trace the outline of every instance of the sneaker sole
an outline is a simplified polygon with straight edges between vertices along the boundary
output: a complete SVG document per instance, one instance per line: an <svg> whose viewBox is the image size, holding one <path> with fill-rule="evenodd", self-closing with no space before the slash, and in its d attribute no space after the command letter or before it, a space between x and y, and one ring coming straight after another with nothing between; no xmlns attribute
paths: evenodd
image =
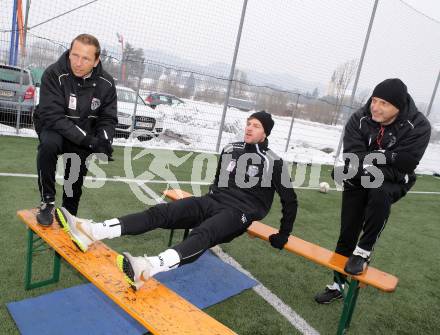
<svg viewBox="0 0 440 335"><path fill-rule="evenodd" d="M341 295L340 297L336 297L331 299L331 300L323 302L318 301L315 299L316 302L320 304L329 304L333 302L334 301L343 299L343 298Z"/></svg>
<svg viewBox="0 0 440 335"><path fill-rule="evenodd" d="M129 265L131 266L129 262L126 258L124 255L118 254L116 258L116 264L119 270L124 274L124 278L127 283L135 290L136 290L135 282L125 273L124 268L124 262L128 262Z"/></svg>
<svg viewBox="0 0 440 335"><path fill-rule="evenodd" d="M355 276L362 274L364 271L359 272L357 273L349 272L344 269L344 273L345 271L348 275Z"/></svg>
<svg viewBox="0 0 440 335"><path fill-rule="evenodd" d="M62 225L60 217L59 218L58 208L56 208L55 212L55 216L54 214L57 223L63 228L63 225Z"/></svg>
<svg viewBox="0 0 440 335"><path fill-rule="evenodd" d="M367 264L362 271L356 273L347 271L344 267L344 270L345 272L350 275L355 276L363 274L366 270L368 266L368 264Z"/></svg>
<svg viewBox="0 0 440 335"><path fill-rule="evenodd" d="M55 215L57 220L60 224L65 232L68 233L71 239L74 243L81 251L85 253L88 249L83 244L80 240L73 235L65 217L61 209L57 208L56 207Z"/></svg>
<svg viewBox="0 0 440 335"><path fill-rule="evenodd" d="M38 215L37 217L37 220L38 224L44 227L49 227L54 223L52 222L48 224L43 223L38 219Z"/></svg>

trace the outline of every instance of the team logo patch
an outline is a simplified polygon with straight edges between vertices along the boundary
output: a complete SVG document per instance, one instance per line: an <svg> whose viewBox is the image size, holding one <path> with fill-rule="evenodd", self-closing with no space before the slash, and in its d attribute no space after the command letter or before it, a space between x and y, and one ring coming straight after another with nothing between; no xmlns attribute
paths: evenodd
<svg viewBox="0 0 440 335"><path fill-rule="evenodd" d="M259 170L258 166L253 165L249 165L247 173L249 176L254 177L258 174Z"/></svg>
<svg viewBox="0 0 440 335"><path fill-rule="evenodd" d="M232 172L234 169L236 165L236 161L235 160L231 160L228 165L226 170L229 172Z"/></svg>
<svg viewBox="0 0 440 335"><path fill-rule="evenodd" d="M392 135L391 136L389 142L387 145L387 148L389 148L395 144L396 144L397 141L396 136Z"/></svg>
<svg viewBox="0 0 440 335"><path fill-rule="evenodd" d="M96 98L93 98L91 102L91 110L96 110L101 104L100 100Z"/></svg>

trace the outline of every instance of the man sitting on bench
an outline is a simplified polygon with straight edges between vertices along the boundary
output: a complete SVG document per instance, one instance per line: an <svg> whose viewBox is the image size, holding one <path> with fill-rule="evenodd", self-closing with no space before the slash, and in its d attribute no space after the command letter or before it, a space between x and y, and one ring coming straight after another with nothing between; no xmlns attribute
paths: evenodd
<svg viewBox="0 0 440 335"><path fill-rule="evenodd" d="M349 257L344 269L346 273L357 275L363 272L370 261L371 254L378 239L384 228L390 214L391 205L403 197L415 183L416 177L414 171L423 155L430 139L430 124L423 114L418 111L412 98L407 92L407 86L399 79L388 79L376 85L371 97L364 106L352 115L346 125L343 139L344 153L354 155L358 164L354 163L347 158L345 167L335 167L333 172L335 181L343 183L341 218L341 229L335 252ZM333 284L326 287L325 291L316 295L315 299L318 303L325 304L342 298L336 272ZM376 171L381 178L377 186L364 182L372 177L378 177L370 173ZM347 179L350 168L356 176ZM369 167L368 160L374 165ZM363 232L358 242L361 231ZM341 276L342 281L346 280Z"/></svg>
<svg viewBox="0 0 440 335"><path fill-rule="evenodd" d="M248 118L245 130L244 141L230 144L223 149L217 167L215 178L208 194L200 197L190 197L170 203L159 204L144 211L100 222L76 218L63 208L56 210L59 221L69 233L72 239L82 251L86 252L90 244L97 240L122 236L141 234L157 228L172 229L192 229L188 237L178 244L154 257L141 256L136 258L125 252L118 256L117 263L120 270L124 272L127 282L137 289L141 287L144 281L157 274L194 261L208 249L218 244L228 242L244 233L253 221L264 219L271 207L275 191L279 194L282 205L282 217L279 232L270 236L270 242L273 247L282 249L287 241L293 227L297 211L297 198L292 185L287 165L269 149L267 139L274 125L274 121L269 113L263 111L254 113Z"/></svg>

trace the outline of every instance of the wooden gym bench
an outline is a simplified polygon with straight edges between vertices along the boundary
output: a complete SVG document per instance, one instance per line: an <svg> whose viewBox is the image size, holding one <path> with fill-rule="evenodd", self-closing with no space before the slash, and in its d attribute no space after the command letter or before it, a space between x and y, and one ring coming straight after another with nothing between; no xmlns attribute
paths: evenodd
<svg viewBox="0 0 440 335"><path fill-rule="evenodd" d="M81 252L74 244L67 233L56 223L49 227L43 227L36 222L36 210L19 210L16 215L28 226L28 239L27 262L25 278L25 288L30 289L57 282L60 274L60 256L64 259L112 300L153 334L191 335L198 334L202 335L215 334L235 334L234 332L199 309L153 278L147 281L141 289L135 292L123 278L123 274L118 270L115 261L117 253L100 241L94 243L86 253ZM40 282L32 283L32 259L34 254L46 249L45 243L54 250L54 256L53 273L51 278Z"/></svg>
<svg viewBox="0 0 440 335"><path fill-rule="evenodd" d="M348 290L343 291L344 301L343 308L338 328L337 335L342 334L348 329L355 307L360 287L370 286L374 287L384 292L394 292L398 283L398 278L392 275L369 266L363 274L356 276L349 275L343 271L347 259L348 258L324 248L291 235L283 249L304 257L311 261L336 271L341 274L347 275L350 278ZM278 232L277 229L257 221L254 221L248 228L247 232L252 237L257 237L268 242L270 235ZM163 192L165 196L172 200L176 200L192 196L189 192L177 190L167 190ZM189 233L186 230L185 236Z"/></svg>

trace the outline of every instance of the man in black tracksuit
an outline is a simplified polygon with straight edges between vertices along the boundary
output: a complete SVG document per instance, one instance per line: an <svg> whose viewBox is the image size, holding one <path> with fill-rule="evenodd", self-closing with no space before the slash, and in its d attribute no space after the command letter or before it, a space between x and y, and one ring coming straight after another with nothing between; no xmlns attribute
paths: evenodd
<svg viewBox="0 0 440 335"><path fill-rule="evenodd" d="M429 142L430 134L430 124L423 114L418 111L412 98L407 92L406 86L400 79L387 79L376 86L369 101L362 108L352 115L345 127L343 142L346 166L342 169L334 168L334 177L337 182L343 181L344 188L342 196L341 221L341 229L335 252L349 257L343 271L354 275L362 273L368 265L372 251L389 217L391 205L406 195L416 180L415 169L419 163ZM341 289L335 274L334 283L315 296L317 303L326 303L342 298Z"/></svg>
<svg viewBox="0 0 440 335"><path fill-rule="evenodd" d="M96 240L121 236L139 234L158 228L173 229L192 229L188 237L180 243L154 257L134 257L127 253L120 256L118 265L126 274L130 284L140 287L145 280L159 272L167 271L181 265L193 262L208 249L218 244L228 242L245 232L252 221L263 219L271 208L275 191L280 195L282 206L282 217L279 232L270 236L270 242L273 247L281 249L287 241L296 217L297 207L297 198L292 186L288 167L268 147L267 138L274 124L270 114L263 112L258 112L251 115L247 121L244 141L227 145L221 153L214 181L207 195L200 197L192 197L170 203L156 205L145 211L97 223L72 217L68 212L62 209L63 222L68 226L73 241L84 251Z"/></svg>
<svg viewBox="0 0 440 335"><path fill-rule="evenodd" d="M35 128L38 134L40 143L38 149L37 160L38 182L41 198L41 204L37 218L39 224L47 226L52 224L53 219L55 196L55 180L57 157L61 154L67 154L65 170L65 181L62 205L72 213L76 213L81 195L84 178L87 172L86 158L92 153L102 153L110 157L112 152L111 144L117 122L117 99L114 81L110 75L103 70L99 57L100 49L98 40L93 36L86 34L81 34L74 39L69 50L63 53L58 61L47 68L42 75L39 104L34 114Z"/></svg>

